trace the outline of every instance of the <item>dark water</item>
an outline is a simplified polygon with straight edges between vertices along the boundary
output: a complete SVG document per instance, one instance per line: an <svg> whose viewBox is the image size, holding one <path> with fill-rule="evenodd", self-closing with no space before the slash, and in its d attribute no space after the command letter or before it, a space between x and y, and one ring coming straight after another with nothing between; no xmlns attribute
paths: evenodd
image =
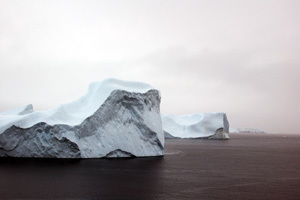
<svg viewBox="0 0 300 200"><path fill-rule="evenodd" d="M0 199L137 199L240 199L244 200L251 199L300 199L300 136L286 135L231 135L231 139L227 141L201 140L190 140L170 139L165 142L165 157L125 159L102 159L80 160L12 159L0 158Z"/></svg>

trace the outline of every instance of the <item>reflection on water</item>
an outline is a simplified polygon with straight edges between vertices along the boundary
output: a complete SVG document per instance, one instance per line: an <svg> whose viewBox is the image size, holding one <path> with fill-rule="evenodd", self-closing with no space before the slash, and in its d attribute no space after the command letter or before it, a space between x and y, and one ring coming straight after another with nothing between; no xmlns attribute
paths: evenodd
<svg viewBox="0 0 300 200"><path fill-rule="evenodd" d="M83 159L79 160L67 159L32 159L0 158L0 177L1 195L9 194L13 196L7 196L5 197L26 198L33 198L37 197L44 198L59 198L63 194L64 198L107 197L113 198L114 197L134 197L138 198L142 197L146 199L152 198L153 193L156 193L156 189L159 184L161 169L164 157L154 157L150 158L109 159Z"/></svg>

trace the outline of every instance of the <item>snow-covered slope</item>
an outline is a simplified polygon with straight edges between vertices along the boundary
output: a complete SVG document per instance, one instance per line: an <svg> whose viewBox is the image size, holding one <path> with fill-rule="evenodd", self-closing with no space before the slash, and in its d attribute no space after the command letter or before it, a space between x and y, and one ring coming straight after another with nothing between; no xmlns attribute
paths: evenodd
<svg viewBox="0 0 300 200"><path fill-rule="evenodd" d="M96 157L117 157L140 156L154 156L163 155L164 139L160 116L160 93L147 84L136 82L123 81L115 79L107 79L103 81L90 84L88 92L83 96L77 100L46 111L34 112L23 115L0 115L0 156L31 157L68 157L72 158L77 157L87 158Z"/></svg>
<svg viewBox="0 0 300 200"><path fill-rule="evenodd" d="M226 114L224 113L196 113L198 114L182 115L178 116L170 115L161 115L162 119L162 123L166 138L174 137L181 138L201 138L224 139L228 139L229 125Z"/></svg>

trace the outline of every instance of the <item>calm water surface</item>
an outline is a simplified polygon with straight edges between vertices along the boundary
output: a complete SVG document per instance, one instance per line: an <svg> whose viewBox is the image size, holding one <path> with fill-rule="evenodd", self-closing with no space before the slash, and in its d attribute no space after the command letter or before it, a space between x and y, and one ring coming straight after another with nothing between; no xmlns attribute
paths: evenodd
<svg viewBox="0 0 300 200"><path fill-rule="evenodd" d="M173 139L166 140L164 157L123 159L88 159L84 160L54 159L16 159L0 158L0 199L240 199L244 200L251 199L300 199L300 136L284 134L278 135L264 134L266 135L232 135L229 141Z"/></svg>

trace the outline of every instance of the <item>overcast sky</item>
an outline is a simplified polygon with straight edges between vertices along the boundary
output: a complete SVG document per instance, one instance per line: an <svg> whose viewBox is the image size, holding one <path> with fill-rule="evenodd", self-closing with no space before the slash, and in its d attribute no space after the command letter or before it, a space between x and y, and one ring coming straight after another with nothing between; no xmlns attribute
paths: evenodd
<svg viewBox="0 0 300 200"><path fill-rule="evenodd" d="M236 128L241 127L260 128L269 132L299 132L300 122L300 0L209 0L203 1L179 0L138 0L134 1L114 0L101 1L97 0L68 1L64 0L51 1L39 0L0 0L0 112L16 107L32 103L35 110L44 110L74 100L85 93L90 82L112 77L121 79L146 82L160 90L162 95L161 112L167 114L185 114L201 112L226 112L231 126Z"/></svg>

